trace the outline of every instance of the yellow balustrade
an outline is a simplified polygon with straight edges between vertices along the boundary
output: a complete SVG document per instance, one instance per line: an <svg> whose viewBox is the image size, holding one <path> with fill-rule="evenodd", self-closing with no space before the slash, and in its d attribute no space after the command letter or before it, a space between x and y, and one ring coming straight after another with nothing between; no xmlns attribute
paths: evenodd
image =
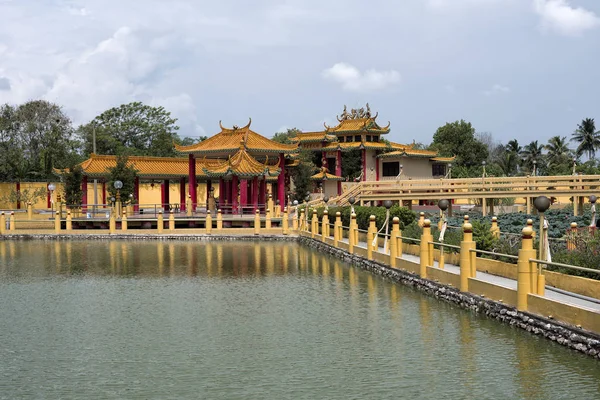
<svg viewBox="0 0 600 400"><path fill-rule="evenodd" d="M3 210L0 214L0 234L5 234L6 228L6 219L4 211Z"/></svg>
<svg viewBox="0 0 600 400"><path fill-rule="evenodd" d="M500 231L497 220L497 217L492 217L492 223L491 230L490 228L493 237L497 239L501 238L500 237Z"/></svg>
<svg viewBox="0 0 600 400"><path fill-rule="evenodd" d="M529 260L535 257L536 252L533 246L533 228L527 225L522 231L522 239L521 248L518 253L517 270L517 309L521 311L527 311L528 305L528 296L532 290L532 264Z"/></svg>
<svg viewBox="0 0 600 400"><path fill-rule="evenodd" d="M128 213L127 209L124 209L123 212L121 220L121 229L124 233L125 232L128 230Z"/></svg>
<svg viewBox="0 0 600 400"><path fill-rule="evenodd" d="M55 231L56 233L60 233L61 227L61 223L60 214L58 210L55 213L54 223Z"/></svg>
<svg viewBox="0 0 600 400"><path fill-rule="evenodd" d="M116 230L116 223L114 213L112 209L109 216L109 234L114 234Z"/></svg>
<svg viewBox="0 0 600 400"><path fill-rule="evenodd" d="M340 212L336 212L336 218L334 224L334 246L337 247L339 242L341 239L341 231L340 233L342 223L341 220L341 214Z"/></svg>
<svg viewBox="0 0 600 400"><path fill-rule="evenodd" d="M395 268L397 263L398 251L399 229L399 217L394 217L392 221L392 228L390 236L390 267ZM400 248L401 250L401 243Z"/></svg>
<svg viewBox="0 0 600 400"><path fill-rule="evenodd" d="M427 277L427 267L430 263L430 247L429 242L434 240L431 233L431 222L429 219L425 219L423 223L423 229L421 237L420 248L420 277L426 279Z"/></svg>
<svg viewBox="0 0 600 400"><path fill-rule="evenodd" d="M254 224L254 233L255 235L259 235L260 233L261 224L260 217L260 211L257 209L255 213Z"/></svg>
<svg viewBox="0 0 600 400"><path fill-rule="evenodd" d="M209 212L206 216L205 225L206 234L211 234L212 232L212 217Z"/></svg>
<svg viewBox="0 0 600 400"><path fill-rule="evenodd" d="M168 224L169 228L169 231L172 232L175 230L175 221L174 216L172 208L169 212L169 220Z"/></svg>
<svg viewBox="0 0 600 400"><path fill-rule="evenodd" d="M375 224L376 218L374 215L370 215L369 220L369 225L367 233L367 256L368 260L373 260L373 246L372 241L373 243L374 239L376 232L376 226Z"/></svg>
<svg viewBox="0 0 600 400"><path fill-rule="evenodd" d="M271 217L273 212L272 209L268 209L270 210L266 210L265 221L265 229L271 229Z"/></svg>
<svg viewBox="0 0 600 400"><path fill-rule="evenodd" d="M67 210L66 223L66 230L67 232L71 232L72 230L72 220L71 211L69 210Z"/></svg>
<svg viewBox="0 0 600 400"><path fill-rule="evenodd" d="M284 235L288 235L289 233L289 229L288 208L286 207L285 206L284 210L282 222L283 233Z"/></svg>
<svg viewBox="0 0 600 400"><path fill-rule="evenodd" d="M470 250L474 247L473 236L473 228L469 221L469 215L464 215L463 234L463 238L460 245L460 255L459 259L460 271L460 290L464 292L468 292L469 282L469 278L472 277L471 261L472 259Z"/></svg>
<svg viewBox="0 0 600 400"><path fill-rule="evenodd" d="M157 223L157 232L158 234L162 234L164 229L164 225L163 212L162 210L159 210L158 214Z"/></svg>
<svg viewBox="0 0 600 400"><path fill-rule="evenodd" d="M223 225L222 214L221 209L218 209L217 212L217 228L218 230L223 229Z"/></svg>

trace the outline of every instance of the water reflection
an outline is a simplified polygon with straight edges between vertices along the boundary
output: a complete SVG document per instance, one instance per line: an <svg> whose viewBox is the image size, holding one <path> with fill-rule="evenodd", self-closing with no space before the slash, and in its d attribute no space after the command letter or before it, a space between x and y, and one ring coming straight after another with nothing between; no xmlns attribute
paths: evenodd
<svg viewBox="0 0 600 400"><path fill-rule="evenodd" d="M0 393L8 398L40 397L39 392L50 398L91 397L146 398L148 392L163 398L493 398L544 398L561 397L597 398L600 369L598 362L506 326L459 309L350 266L339 260L295 244L277 244L253 242L216 243L166 241L132 242L115 241L49 242L0 242L0 321L0 377ZM100 392L98 381L112 384L113 393Z"/></svg>

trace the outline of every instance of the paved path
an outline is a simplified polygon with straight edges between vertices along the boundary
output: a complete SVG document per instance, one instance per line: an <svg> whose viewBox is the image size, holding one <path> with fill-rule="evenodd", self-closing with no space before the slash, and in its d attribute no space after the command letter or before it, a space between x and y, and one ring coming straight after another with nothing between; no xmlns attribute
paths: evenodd
<svg viewBox="0 0 600 400"><path fill-rule="evenodd" d="M592 301L595 299L586 300L585 296L565 291L558 292L551 290L554 288L546 286L545 297L552 300L581 307L600 312L600 300ZM515 290L517 289L517 281L509 278L502 277L479 271L477 271L476 279ZM459 266L447 263L444 263L444 270L453 274L460 275L460 270ZM401 258L414 263L419 264L420 260L419 256L403 253ZM366 242L359 242L358 247L367 249ZM438 261L434 261L434 267L439 267ZM348 239L342 239L343 242L348 243Z"/></svg>

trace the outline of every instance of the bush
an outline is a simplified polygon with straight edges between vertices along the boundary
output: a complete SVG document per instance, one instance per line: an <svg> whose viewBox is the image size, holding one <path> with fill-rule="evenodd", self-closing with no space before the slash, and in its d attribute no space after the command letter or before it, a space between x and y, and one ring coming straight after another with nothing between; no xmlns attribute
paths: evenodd
<svg viewBox="0 0 600 400"><path fill-rule="evenodd" d="M376 224L378 231L383 226L386 216L386 209L383 207L367 207L355 206L356 220L357 220L358 228L362 230L367 230L369 225L369 219L371 215L375 215L376 219ZM394 217L398 217L400 220L400 229L402 229L416 220L416 214L412 211L405 207L393 206L390 210L390 232L391 230L391 222ZM336 212L340 212L343 226L349 226L351 207L329 207L328 211L329 219L333 222L335 220ZM317 215L320 221L322 219L325 207L316 207Z"/></svg>

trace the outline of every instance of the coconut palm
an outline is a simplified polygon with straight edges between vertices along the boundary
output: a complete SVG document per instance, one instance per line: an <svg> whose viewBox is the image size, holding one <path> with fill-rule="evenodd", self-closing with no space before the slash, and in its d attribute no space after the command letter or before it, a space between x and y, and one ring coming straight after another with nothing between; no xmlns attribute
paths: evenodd
<svg viewBox="0 0 600 400"><path fill-rule="evenodd" d="M585 153L586 153L590 159L594 159L596 150L600 149L600 131L596 131L595 123L593 118L585 118L578 126L578 127L572 135L571 141L575 141L579 144L576 150L576 154L578 157Z"/></svg>
<svg viewBox="0 0 600 400"><path fill-rule="evenodd" d="M523 166L529 170L529 171L533 171L534 160L540 167L544 158L543 154L543 150L544 146L538 143L538 141L536 140L523 147L523 149L520 154L523 161Z"/></svg>
<svg viewBox="0 0 600 400"><path fill-rule="evenodd" d="M508 142L505 148L506 148L506 151L512 153L516 154L520 154L522 150L522 147L521 147L516 139L513 139Z"/></svg>
<svg viewBox="0 0 600 400"><path fill-rule="evenodd" d="M564 137L558 136L551 137L546 145L543 146L547 153L547 160L550 166L555 166L566 163L569 163L572 157L572 153L567 144L567 139L568 138Z"/></svg>

